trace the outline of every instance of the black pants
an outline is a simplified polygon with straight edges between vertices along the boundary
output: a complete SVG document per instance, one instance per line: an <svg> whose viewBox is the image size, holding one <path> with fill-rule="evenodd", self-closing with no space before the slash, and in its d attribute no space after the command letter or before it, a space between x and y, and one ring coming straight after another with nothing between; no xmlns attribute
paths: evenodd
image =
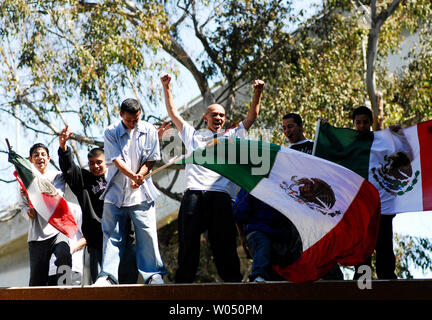
<svg viewBox="0 0 432 320"><path fill-rule="evenodd" d="M376 258L376 271L378 279L397 279L395 272L396 261L395 256L393 249L393 233L392 222L395 215L381 215L379 228L376 246L375 250ZM361 274L358 274L357 270L360 265L365 264L371 266L371 258L369 257L365 262L359 265L355 266L355 270L354 279L358 279Z"/></svg>
<svg viewBox="0 0 432 320"><path fill-rule="evenodd" d="M199 265L200 251L200 238L202 233L207 230L210 245L218 273L222 280L226 282L239 282L243 279L240 270L240 262L238 257L236 240L237 232L233 216L231 199L229 195L223 192L186 190L182 200L179 212L178 223L179 245L178 262L178 269L175 276L175 282L180 283L188 283L193 282Z"/></svg>
<svg viewBox="0 0 432 320"><path fill-rule="evenodd" d="M31 241L28 243L30 263L30 277L29 286L44 286L48 285L49 269L49 263L52 253L56 256L55 266L59 267L64 265L72 267L72 259L67 237L61 233L58 233L57 235L48 239L40 241ZM57 277L62 276L59 273Z"/></svg>

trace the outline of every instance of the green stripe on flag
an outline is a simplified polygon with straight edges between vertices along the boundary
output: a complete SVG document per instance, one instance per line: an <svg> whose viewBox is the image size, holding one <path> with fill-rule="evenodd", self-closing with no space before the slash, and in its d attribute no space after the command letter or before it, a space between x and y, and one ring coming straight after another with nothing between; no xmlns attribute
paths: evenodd
<svg viewBox="0 0 432 320"><path fill-rule="evenodd" d="M32 171L30 162L15 152L11 150L9 153L8 162L12 163L15 167L15 168L25 187L28 188L33 180L34 176Z"/></svg>
<svg viewBox="0 0 432 320"><path fill-rule="evenodd" d="M189 156L183 159L179 163L200 165L216 172L229 179L249 192L264 178L268 176L274 163L275 158L281 147L277 145L257 140L250 140L238 138L219 138L213 143L208 144L206 148L201 148L196 150Z"/></svg>
<svg viewBox="0 0 432 320"><path fill-rule="evenodd" d="M318 135L316 141L315 152L315 156L337 163L355 172L364 178L368 180L369 172L369 166L370 152L374 138L373 132L362 133L358 131L346 128L335 128L327 123L319 126L319 130L316 134Z"/></svg>

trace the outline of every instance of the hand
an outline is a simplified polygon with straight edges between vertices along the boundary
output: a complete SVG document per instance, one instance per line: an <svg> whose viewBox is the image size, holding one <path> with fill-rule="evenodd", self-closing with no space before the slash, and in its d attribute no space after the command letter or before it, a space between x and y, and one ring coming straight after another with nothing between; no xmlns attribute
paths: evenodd
<svg viewBox="0 0 432 320"><path fill-rule="evenodd" d="M135 174L133 178L132 180L131 178L131 185L132 189L136 189L140 187L144 182L144 175L140 174Z"/></svg>
<svg viewBox="0 0 432 320"><path fill-rule="evenodd" d="M60 148L63 150L67 150L66 143L70 138L73 133L68 131L68 126L66 126L61 132L59 136L59 142Z"/></svg>
<svg viewBox="0 0 432 320"><path fill-rule="evenodd" d="M260 92L262 92L265 86L265 85L264 81L260 80L255 80L254 83L254 90Z"/></svg>
<svg viewBox="0 0 432 320"><path fill-rule="evenodd" d="M170 122L164 121L162 125L158 128L155 126L156 129L158 133L158 139L161 140L165 131L169 129L172 125L172 122Z"/></svg>
<svg viewBox="0 0 432 320"><path fill-rule="evenodd" d="M394 124L396 125L390 125L389 127L390 131L392 131L394 133L398 133L402 128L403 127L399 124Z"/></svg>
<svg viewBox="0 0 432 320"><path fill-rule="evenodd" d="M136 181L131 180L131 188L133 189L137 189L141 186L139 185L135 182Z"/></svg>
<svg viewBox="0 0 432 320"><path fill-rule="evenodd" d="M20 192L21 196L27 199L28 199L28 197L27 193L24 189L20 187Z"/></svg>
<svg viewBox="0 0 432 320"><path fill-rule="evenodd" d="M132 183L131 181L132 188L137 188L143 184L144 182L144 175L140 173L136 174L131 178Z"/></svg>
<svg viewBox="0 0 432 320"><path fill-rule="evenodd" d="M164 87L168 87L171 80L171 76L168 74L166 74L161 77L161 82L163 86Z"/></svg>
<svg viewBox="0 0 432 320"><path fill-rule="evenodd" d="M32 219L36 218L36 216L37 214L35 209L33 208L32 208L28 210L27 213L30 219Z"/></svg>
<svg viewBox="0 0 432 320"><path fill-rule="evenodd" d="M326 125L324 124L328 123L327 119L323 118L319 118L321 126L322 125Z"/></svg>

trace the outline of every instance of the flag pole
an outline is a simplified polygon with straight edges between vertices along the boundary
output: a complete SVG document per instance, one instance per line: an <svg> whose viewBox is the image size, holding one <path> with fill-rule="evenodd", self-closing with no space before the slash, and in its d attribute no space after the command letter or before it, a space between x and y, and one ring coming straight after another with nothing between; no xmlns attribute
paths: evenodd
<svg viewBox="0 0 432 320"><path fill-rule="evenodd" d="M314 141L312 153L312 155L316 155L315 154L318 138L321 123L321 119L318 119L316 125Z"/></svg>
<svg viewBox="0 0 432 320"><path fill-rule="evenodd" d="M180 155L173 158L168 162L162 166L154 170L143 177L143 179L149 178L150 177L154 174L164 169L165 169L174 164L180 159L183 157L184 157L184 155Z"/></svg>
<svg viewBox="0 0 432 320"><path fill-rule="evenodd" d="M9 142L8 138L5 138L9 153L11 150L12 152L12 148Z"/></svg>

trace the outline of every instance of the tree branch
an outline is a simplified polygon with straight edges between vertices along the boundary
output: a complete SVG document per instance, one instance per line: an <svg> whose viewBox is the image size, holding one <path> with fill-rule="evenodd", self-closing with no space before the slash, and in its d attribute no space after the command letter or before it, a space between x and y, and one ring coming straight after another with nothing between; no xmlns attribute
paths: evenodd
<svg viewBox="0 0 432 320"><path fill-rule="evenodd" d="M50 122L43 117L43 115L37 107L36 107L29 101L21 95L17 95L15 103L23 104L35 113L40 121L49 128L54 133L50 135L60 135L61 131L61 130L56 127ZM103 142L87 137L80 135L74 133L70 138L82 143L93 145L96 145L100 147L103 147Z"/></svg>
<svg viewBox="0 0 432 320"><path fill-rule="evenodd" d="M395 12L399 5L403 0L394 0L386 10L382 10L382 11L377 17L377 19L380 23L381 26L387 19L389 17Z"/></svg>
<svg viewBox="0 0 432 320"><path fill-rule="evenodd" d="M380 29L388 17L395 12L402 0L394 0L387 10L383 10L378 16L377 13L376 0L372 0L370 4L371 10L371 24L368 37L367 54L367 64L366 81L367 91L372 108L373 116L373 130L379 130L383 128L382 117L382 108L380 108L380 102L383 98L378 95L376 85L375 72L378 49L378 41Z"/></svg>

